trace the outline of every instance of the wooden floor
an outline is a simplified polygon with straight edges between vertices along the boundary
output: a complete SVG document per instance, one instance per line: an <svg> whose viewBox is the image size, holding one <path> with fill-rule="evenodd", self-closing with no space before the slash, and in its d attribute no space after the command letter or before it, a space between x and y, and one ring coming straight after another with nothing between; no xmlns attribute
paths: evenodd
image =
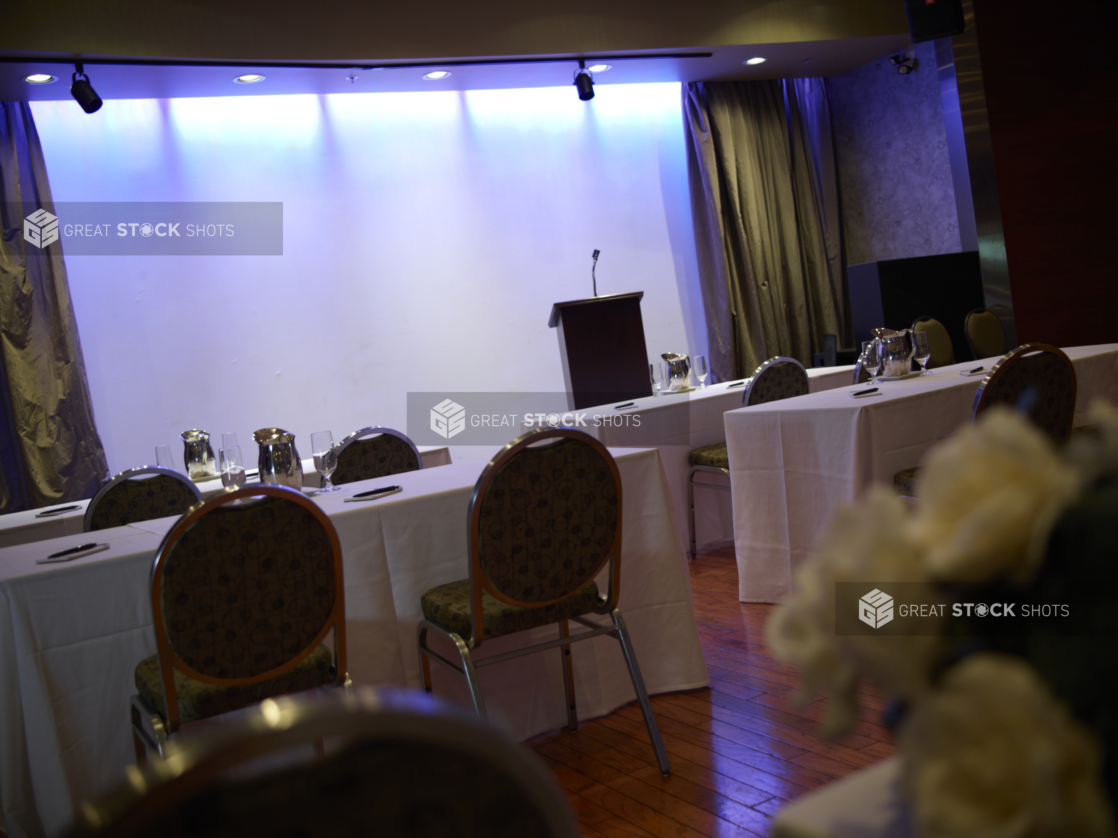
<svg viewBox="0 0 1118 838"><path fill-rule="evenodd" d="M764 643L763 627L772 606L743 604L737 601L737 573L732 544L716 546L690 564L697 621L712 688L653 697L652 702L671 762L672 777L661 776L636 702L604 718L581 723L577 733L562 731L536 737L527 744L548 763L567 792L584 836L657 836L661 838L767 835L772 816L789 800L894 753L889 733L880 724L881 698L868 689L862 696L863 712L854 732L840 743L823 740L814 733L822 712L822 699L801 710L788 701L796 682L795 672L771 660Z"/></svg>

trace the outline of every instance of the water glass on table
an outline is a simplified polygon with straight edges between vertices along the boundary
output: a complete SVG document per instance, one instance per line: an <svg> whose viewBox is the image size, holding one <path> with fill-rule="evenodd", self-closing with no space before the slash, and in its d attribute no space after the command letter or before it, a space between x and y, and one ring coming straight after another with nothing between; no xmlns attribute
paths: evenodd
<svg viewBox="0 0 1118 838"><path fill-rule="evenodd" d="M700 383L700 388L705 388L705 382L709 372L707 361L704 355L697 355L695 358L694 368L698 379Z"/></svg>
<svg viewBox="0 0 1118 838"><path fill-rule="evenodd" d="M864 353L864 367L869 373L871 377L871 385L877 386L877 377L880 373L882 365L884 360L881 342L878 338L871 341L869 341Z"/></svg>
<svg viewBox="0 0 1118 838"><path fill-rule="evenodd" d="M239 446L231 446L219 449L219 464L222 483L227 491L231 491L244 487L246 480L246 470Z"/></svg>
<svg viewBox="0 0 1118 838"><path fill-rule="evenodd" d="M235 432L226 432L222 434L222 448L236 448L240 446Z"/></svg>
<svg viewBox="0 0 1118 838"><path fill-rule="evenodd" d="M913 333L913 337L915 346L914 358L921 366L921 375L927 374L927 364L930 359L931 353L929 337L927 332L918 331Z"/></svg>
<svg viewBox="0 0 1118 838"><path fill-rule="evenodd" d="M650 374L650 378L654 391L654 395L658 395L664 384L663 371L660 363L654 363L649 365Z"/></svg>
<svg viewBox="0 0 1118 838"><path fill-rule="evenodd" d="M339 487L331 485L330 478L337 466L337 448L333 442L331 431L312 432L311 437L312 452L315 468L322 477L323 486L316 494L326 493L336 491Z"/></svg>
<svg viewBox="0 0 1118 838"><path fill-rule="evenodd" d="M159 467L175 470L182 470L177 467L172 455L170 445L160 445L156 447L156 462Z"/></svg>

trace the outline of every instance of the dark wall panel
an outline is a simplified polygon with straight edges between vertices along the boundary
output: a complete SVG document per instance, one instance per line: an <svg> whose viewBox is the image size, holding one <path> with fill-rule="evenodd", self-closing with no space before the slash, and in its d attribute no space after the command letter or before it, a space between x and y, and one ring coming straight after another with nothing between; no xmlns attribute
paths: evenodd
<svg viewBox="0 0 1118 838"><path fill-rule="evenodd" d="M1118 265L1114 243L1118 235L1118 156L1116 100L1118 65L1112 53L1114 27L1118 20L1118 3L1087 0L1058 4L1000 0L973 0L975 19L1014 310L1020 342L1042 340L1060 345L1077 345L1118 341Z"/></svg>

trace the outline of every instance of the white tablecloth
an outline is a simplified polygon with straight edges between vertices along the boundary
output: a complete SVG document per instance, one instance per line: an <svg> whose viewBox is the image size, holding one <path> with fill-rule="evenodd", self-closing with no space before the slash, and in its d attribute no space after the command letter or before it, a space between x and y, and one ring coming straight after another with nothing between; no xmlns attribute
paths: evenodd
<svg viewBox="0 0 1118 838"><path fill-rule="evenodd" d="M65 504L18 512L0 516L0 548L61 537L82 532L85 512L90 500L86 499L69 504ZM418 446L424 468L428 468L450 464L451 459L448 447ZM224 491L220 477L195 484L205 500ZM313 458L306 458L302 463L305 486L319 487L321 478L314 469ZM78 509L47 518L36 518L42 511L76 505Z"/></svg>
<svg viewBox="0 0 1118 838"><path fill-rule="evenodd" d="M671 491L681 551L687 551L688 515L686 486L690 451L696 448L726 441L723 413L741 407L743 386L728 387L726 382L680 394L669 394L635 400L626 413L640 413L642 421L650 425L649 430L641 435L639 444L658 447L661 455ZM699 489L696 496L696 536L698 545L733 537L733 521L729 492ZM807 371L811 393L851 384L854 366L814 368ZM607 447L624 444L626 434L622 429L603 426L594 432ZM611 406L604 406L590 411L608 410Z"/></svg>
<svg viewBox="0 0 1118 838"><path fill-rule="evenodd" d="M36 566L34 558L82 542L82 535L0 549L0 772L0 800L9 837L59 834L81 800L102 794L122 780L124 766L133 760L127 705L137 662L155 652L148 581L154 552L175 519L169 518L98 532L98 540L110 542L110 550L71 564ZM336 526L344 553L349 669L355 683L420 686L415 634L424 590L467 576L467 503L484 463L467 462L391 477L405 491L376 502L345 504L343 498L384 481L354 483L333 495L316 498ZM678 550L662 466L656 450L614 450L623 483L623 567L620 605L630 627L647 687L653 693L700 687L709 683L695 623L687 567ZM491 718L521 739L566 723L558 650L481 668L480 679ZM635 697L617 641L601 636L575 645L573 653L578 710L586 718L607 714ZM551 628L485 642L482 655L552 638ZM466 698L459 680L435 666L435 693Z"/></svg>
<svg viewBox="0 0 1118 838"><path fill-rule="evenodd" d="M963 377L958 373L982 365L989 371L996 357L932 370L927 375L880 384L882 395L859 399L849 398L853 386L728 412L724 418L729 457L740 600L750 602L777 602L791 591L792 570L818 549L819 540L839 504L857 500L872 481L891 485L895 472L916 466L927 449L969 421L973 398L983 376ZM1118 401L1118 344L1065 349L1077 372L1076 425L1084 423L1089 402L1100 397Z"/></svg>

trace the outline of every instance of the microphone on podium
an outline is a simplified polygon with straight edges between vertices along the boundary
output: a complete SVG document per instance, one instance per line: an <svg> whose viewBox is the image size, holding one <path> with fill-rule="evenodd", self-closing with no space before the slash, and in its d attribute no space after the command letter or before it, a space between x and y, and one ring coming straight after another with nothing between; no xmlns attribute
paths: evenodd
<svg viewBox="0 0 1118 838"><path fill-rule="evenodd" d="M601 250L595 249L592 254L593 261L592 266L592 276L594 293L594 297L597 297L595 269L596 269L596 264Z"/></svg>

